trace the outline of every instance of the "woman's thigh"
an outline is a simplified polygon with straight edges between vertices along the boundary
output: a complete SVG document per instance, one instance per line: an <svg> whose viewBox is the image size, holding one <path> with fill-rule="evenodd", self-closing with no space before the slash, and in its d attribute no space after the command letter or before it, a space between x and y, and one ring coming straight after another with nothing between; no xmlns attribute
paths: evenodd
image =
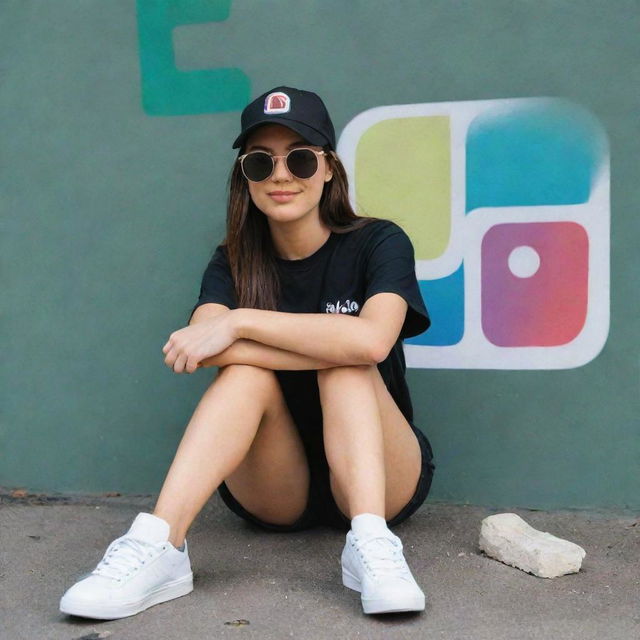
<svg viewBox="0 0 640 640"><path fill-rule="evenodd" d="M415 496L424 471L425 461L421 445L415 432L398 407L383 381L377 366L369 367L346 367L330 371L319 377L320 384L335 384L342 394L349 384L373 384L375 388L383 435L385 479L385 518L390 521L400 514ZM334 474L330 474L331 490L337 506L345 516L349 516L347 492L346 488L340 487Z"/></svg>
<svg viewBox="0 0 640 640"><path fill-rule="evenodd" d="M276 525L288 525L297 521L306 509L309 496L310 472L302 440L287 406L278 381L273 371L248 365L229 365L220 371L219 375L234 376L235 382L246 387L247 401L251 403L253 385L267 385L269 399L255 437L245 457L234 471L223 481L226 488L245 511L261 522Z"/></svg>

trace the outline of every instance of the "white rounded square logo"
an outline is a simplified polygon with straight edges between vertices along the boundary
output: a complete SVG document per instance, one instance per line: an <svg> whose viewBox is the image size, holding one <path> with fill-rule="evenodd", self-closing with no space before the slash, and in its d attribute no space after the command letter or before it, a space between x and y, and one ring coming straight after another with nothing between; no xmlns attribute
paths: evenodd
<svg viewBox="0 0 640 640"><path fill-rule="evenodd" d="M383 106L364 111L347 124L339 140L338 151L350 176L352 200L358 213L392 219L406 230L415 246L417 279L433 324L427 332L404 341L407 366L427 368L498 369L560 369L580 366L595 358L606 342L609 326L610 179L608 141L600 122L582 106L555 97Z"/></svg>

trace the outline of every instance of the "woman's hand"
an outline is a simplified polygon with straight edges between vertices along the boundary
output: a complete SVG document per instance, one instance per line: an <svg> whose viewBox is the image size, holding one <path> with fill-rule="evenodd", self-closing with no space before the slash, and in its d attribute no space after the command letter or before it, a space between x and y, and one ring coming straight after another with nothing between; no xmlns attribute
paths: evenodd
<svg viewBox="0 0 640 640"><path fill-rule="evenodd" d="M232 310L220 314L210 319L204 320L183 328L172 333L162 350L166 355L164 363L176 373L192 373L199 367L202 360L216 355L228 348L238 337Z"/></svg>

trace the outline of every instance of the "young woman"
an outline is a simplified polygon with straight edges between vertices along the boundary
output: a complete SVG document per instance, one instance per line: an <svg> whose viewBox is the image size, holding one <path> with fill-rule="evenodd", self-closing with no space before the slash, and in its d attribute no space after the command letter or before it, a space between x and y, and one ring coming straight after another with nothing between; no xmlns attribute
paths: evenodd
<svg viewBox="0 0 640 640"><path fill-rule="evenodd" d="M202 397L186 429L152 514L139 513L127 533L112 542L95 570L64 593L59 610L84 617L111 619L135 614L153 605L188 593L194 588L185 533L216 488L227 506L244 519L271 531L296 531L323 524L348 532L341 559L343 585L360 592L364 613L424 610L424 597L403 556L401 540L389 529L406 519L425 501L434 469L429 441L413 423L413 412L406 382L402 339L426 331L430 322L416 281L413 248L406 233L392 221L356 216L349 203L347 177L335 150L335 131L322 100L315 93L279 86L248 105L241 115L241 132L232 147L241 149L231 175L226 241L217 248L203 276L200 296L186 327L173 333L163 348L166 364L177 373L192 373L199 367L218 366L218 375Z"/></svg>

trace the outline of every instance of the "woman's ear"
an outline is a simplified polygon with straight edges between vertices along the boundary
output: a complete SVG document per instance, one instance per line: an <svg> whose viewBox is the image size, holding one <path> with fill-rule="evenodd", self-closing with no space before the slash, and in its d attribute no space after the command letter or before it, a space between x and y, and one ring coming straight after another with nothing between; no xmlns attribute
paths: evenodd
<svg viewBox="0 0 640 640"><path fill-rule="evenodd" d="M325 173L325 177L324 182L328 182L332 179L333 175L333 169L332 171L333 163L333 159L337 157L335 153L331 150L329 152L329 157L331 157L331 161L327 159L326 164L327 165Z"/></svg>

